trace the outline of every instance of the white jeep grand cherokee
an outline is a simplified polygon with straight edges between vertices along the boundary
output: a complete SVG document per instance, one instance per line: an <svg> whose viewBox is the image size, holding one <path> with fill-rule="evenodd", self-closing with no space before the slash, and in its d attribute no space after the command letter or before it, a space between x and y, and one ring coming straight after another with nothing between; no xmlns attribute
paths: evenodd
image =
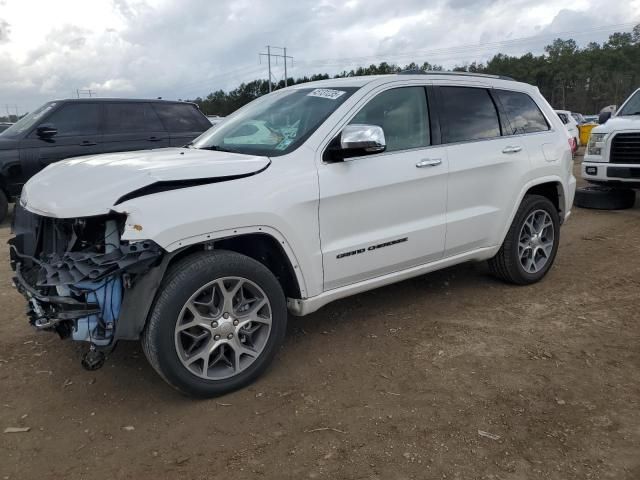
<svg viewBox="0 0 640 480"><path fill-rule="evenodd" d="M17 289L29 300L32 325L91 343L83 362L86 368L99 368L105 354L119 339L141 339L149 362L168 383L188 395L209 397L247 385L264 371L284 338L288 312L305 316L333 300L463 262L487 260L496 276L517 285L539 281L551 267L558 248L560 226L569 216L575 190L569 137L562 123L535 87L499 77L441 73L337 79L299 85L274 92L247 105L185 147L74 158L50 166L27 182L15 216L11 255Z"/></svg>
<svg viewBox="0 0 640 480"><path fill-rule="evenodd" d="M640 89L638 89L625 101L612 118L610 112L599 115L601 124L592 130L582 165L582 177L589 182L618 187L640 188Z"/></svg>

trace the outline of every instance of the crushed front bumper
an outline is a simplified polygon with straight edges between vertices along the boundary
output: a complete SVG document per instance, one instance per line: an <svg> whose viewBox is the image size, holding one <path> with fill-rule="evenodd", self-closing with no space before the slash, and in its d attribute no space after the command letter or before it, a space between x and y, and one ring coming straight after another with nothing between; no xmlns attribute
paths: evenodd
<svg viewBox="0 0 640 480"><path fill-rule="evenodd" d="M57 331L61 337L66 337L71 333L68 328L61 328L60 322L71 320L75 320L92 315L99 314L101 311L99 303L82 302L71 297L54 295L46 295L41 293L27 282L21 273L22 263L16 261L13 282L16 289L27 299L28 303L27 315L31 324L38 329L53 329Z"/></svg>
<svg viewBox="0 0 640 480"><path fill-rule="evenodd" d="M88 341L97 346L104 347L111 345L116 338L115 332L118 323L125 290L133 287L162 256L162 250L155 243L148 241L132 244L120 242L116 220L111 217L102 218L60 220L37 216L18 205L15 212L13 228L15 236L9 241L11 265L14 271L13 282L16 288L28 301L27 313L30 323L38 329L56 331L62 338L70 336L75 340Z"/></svg>

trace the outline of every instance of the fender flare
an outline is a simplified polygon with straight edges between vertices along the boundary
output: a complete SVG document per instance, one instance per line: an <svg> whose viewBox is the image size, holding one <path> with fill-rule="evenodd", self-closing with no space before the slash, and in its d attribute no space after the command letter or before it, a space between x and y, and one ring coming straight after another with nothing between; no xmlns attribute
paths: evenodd
<svg viewBox="0 0 640 480"><path fill-rule="evenodd" d="M217 240L225 239L242 236L242 235L259 233L268 235L275 239L282 247L293 268L294 273L299 286L302 298L306 298L307 294L307 288L303 273L298 260L293 249L287 240L281 232L275 228L265 225L258 225L254 226L245 226L205 233L177 240L165 246L165 250L170 253L183 248L199 244L203 244Z"/></svg>
<svg viewBox="0 0 640 480"><path fill-rule="evenodd" d="M557 175L549 175L551 176L540 177L525 183L521 190L512 210L510 214L508 222L506 222L500 237L499 246L503 243L519 208L527 192L533 187L548 183L554 183L559 184L562 190L560 193L562 195L562 199L566 199L566 186L561 177ZM567 204L559 203L562 210L561 224L562 223L567 212Z"/></svg>

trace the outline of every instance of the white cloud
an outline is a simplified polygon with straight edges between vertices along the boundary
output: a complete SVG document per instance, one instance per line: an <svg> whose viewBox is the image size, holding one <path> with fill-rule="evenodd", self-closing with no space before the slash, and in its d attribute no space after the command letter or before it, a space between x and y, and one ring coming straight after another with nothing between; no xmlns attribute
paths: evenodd
<svg viewBox="0 0 640 480"><path fill-rule="evenodd" d="M353 0L220 0L215 2L204 0L60 0L55 7L42 12L42 2L35 0L7 0L0 3L0 103L18 104L23 112L51 99L71 96L76 89L90 88L105 96L192 98L220 88L232 88L240 82L266 76L266 65L258 63L258 54L268 44L286 46L295 59L289 73L295 76L324 72L332 73L360 65L385 61L402 63L427 61L448 66L476 60L485 60L498 51L515 54L533 50L539 53L558 31L590 31L576 39L583 43L592 39L602 41L611 33L592 30L594 26L627 23L640 18L640 0L613 2L602 0L539 0L534 3L529 0ZM531 41L503 44L495 43L533 35L545 36ZM282 76L282 61L273 68L277 78ZM489 43L486 48L468 47L479 43Z"/></svg>

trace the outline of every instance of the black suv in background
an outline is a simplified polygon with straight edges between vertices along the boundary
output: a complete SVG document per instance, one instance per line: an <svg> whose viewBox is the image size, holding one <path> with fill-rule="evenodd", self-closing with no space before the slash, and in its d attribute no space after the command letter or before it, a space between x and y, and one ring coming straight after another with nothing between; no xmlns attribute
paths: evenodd
<svg viewBox="0 0 640 480"><path fill-rule="evenodd" d="M72 99L48 102L19 120L0 135L0 222L6 217L8 203L19 196L22 186L29 178L52 162L72 157L105 153L148 149L185 145L210 127L210 123L195 104L160 100L106 99Z"/></svg>

